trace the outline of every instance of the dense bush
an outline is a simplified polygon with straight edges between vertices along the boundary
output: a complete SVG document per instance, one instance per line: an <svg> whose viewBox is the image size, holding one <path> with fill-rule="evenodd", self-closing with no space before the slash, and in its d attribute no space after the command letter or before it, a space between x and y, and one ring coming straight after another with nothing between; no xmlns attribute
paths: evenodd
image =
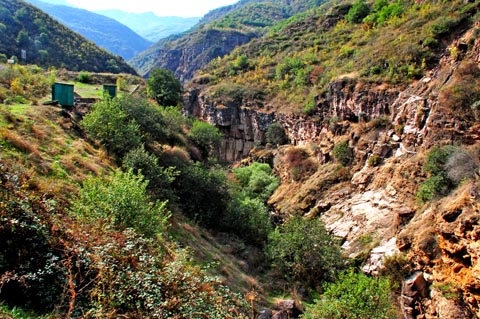
<svg viewBox="0 0 480 319"><path fill-rule="evenodd" d="M267 142L272 144L275 145L282 145L288 142L288 138L287 137L284 129L280 123L276 122L268 126L265 135Z"/></svg>
<svg viewBox="0 0 480 319"><path fill-rule="evenodd" d="M184 214L205 227L212 228L218 228L220 222L224 217L227 210L230 199L225 172L222 170L214 168L209 169L200 163L195 163L179 167L180 173L173 183L174 187L175 193L180 199L179 205L180 205Z"/></svg>
<svg viewBox="0 0 480 319"><path fill-rule="evenodd" d="M157 141L166 141L166 126L163 119L162 112L162 108L154 105L145 99L126 96L118 98L121 105L127 115L130 119L134 120L143 134L143 139L146 141L156 140Z"/></svg>
<svg viewBox="0 0 480 319"><path fill-rule="evenodd" d="M145 180L149 182L148 187L152 196L163 200L167 199L173 201L177 200L173 193L172 184L179 172L173 167L161 167L158 162L158 158L154 155L146 151L143 145L140 147L132 150L127 153L123 159L123 167L127 170L132 169L135 174L144 176Z"/></svg>
<svg viewBox="0 0 480 319"><path fill-rule="evenodd" d="M105 146L108 151L116 155L122 156L130 149L137 147L141 144L141 134L140 127L133 119L129 117L125 110L125 107L121 99L116 98L112 99L105 97L104 99L94 104L90 113L86 114L81 123L82 127L90 137L98 141Z"/></svg>
<svg viewBox="0 0 480 319"><path fill-rule="evenodd" d="M67 281L64 267L62 263L62 250L55 235L51 234L49 221L57 212L54 201L45 197L33 196L25 192L25 180L21 177L5 170L4 166L0 162L0 293L0 303L5 303L12 308L18 306L28 309L32 309L41 313L53 311L54 307L61 303L62 293Z"/></svg>
<svg viewBox="0 0 480 319"><path fill-rule="evenodd" d="M246 318L245 314L246 305L242 296L233 293L217 279L210 276L192 263L191 256L166 238L147 238L130 228L119 232L116 227L100 227L71 218L61 210L51 195L37 196L27 192L28 181L23 177L6 172L0 163L0 248L0 298L2 302L0 317L4 312L6 304L11 310L5 312L17 318L40 318L39 314L48 313L47 318L116 318L120 317L139 318L201 318L206 317L218 319ZM111 178L116 180L110 187L107 181L91 179L87 190L82 190L76 208L93 213L95 205L95 215L104 214L118 215L122 211L132 216L154 207L139 189L144 189L144 182L130 173L117 172ZM19 307L33 309L35 313L20 311ZM155 220L143 215L154 228ZM135 226L146 226L134 222ZM85 204L91 205L87 210Z"/></svg>
<svg viewBox="0 0 480 319"><path fill-rule="evenodd" d="M166 202L152 202L146 191L148 181L144 180L143 176L136 175L130 170L123 172L117 170L114 175L105 179L100 177L93 177L84 181L83 186L78 193L78 197L74 200L72 209L74 213L93 225L102 226L108 228L112 226L121 231L131 228L147 236L153 236L157 234L161 234L165 229L169 215L165 207Z"/></svg>
<svg viewBox="0 0 480 319"><path fill-rule="evenodd" d="M242 196L242 194L233 194L226 214L222 222L222 230L228 231L236 235L247 243L259 246L264 246L267 241L268 235L273 229L272 223L269 214L268 208L262 200L258 198L253 198Z"/></svg>
<svg viewBox="0 0 480 319"><path fill-rule="evenodd" d="M370 10L367 4L362 0L357 0L350 9L345 17L348 22L353 23L360 23L370 12Z"/></svg>
<svg viewBox="0 0 480 319"><path fill-rule="evenodd" d="M96 318L111 318L120 316L146 318L201 318L206 317L218 319L247 318L244 314L245 305L240 296L233 293L217 279L209 276L196 266L191 265L190 257L186 252L179 249L168 252L154 241L146 239L131 231L125 231L120 234L112 234L118 239L111 242L98 243L86 252L92 257L88 267L98 275L92 286L88 291L91 304L88 314Z"/></svg>
<svg viewBox="0 0 480 319"><path fill-rule="evenodd" d="M77 77L77 81L79 82L88 84L89 83L92 81L92 77L90 73L86 71L80 71Z"/></svg>
<svg viewBox="0 0 480 319"><path fill-rule="evenodd" d="M208 157L212 152L216 151L220 145L223 136L220 132L218 128L208 123L201 121L195 120L191 129L188 136L192 141L201 151L204 158Z"/></svg>
<svg viewBox="0 0 480 319"><path fill-rule="evenodd" d="M399 318L395 310L391 296L391 287L388 279L380 278L372 278L360 273L350 270L341 274L336 282L324 285L325 291L321 297L313 306L309 307L302 318L309 319L317 318L334 319L341 318L362 319L366 318L375 319L390 319Z"/></svg>
<svg viewBox="0 0 480 319"><path fill-rule="evenodd" d="M279 182L277 177L273 175L272 170L269 165L255 162L252 165L233 169L233 173L236 179L231 186L231 199L228 211L223 222L223 228L235 234L249 243L262 246L266 243L268 235L272 229L272 223L269 214L268 208L265 203L270 196L278 186Z"/></svg>
<svg viewBox="0 0 480 319"><path fill-rule="evenodd" d="M248 166L233 169L233 173L238 180L241 187L241 191L248 197L253 198L259 198L265 202L279 185L279 181L277 177L273 175L272 168L268 164L256 162Z"/></svg>
<svg viewBox="0 0 480 319"><path fill-rule="evenodd" d="M14 65L0 70L0 101L6 104L21 102L26 103L29 101L36 102L50 92L53 83L55 79L55 71L46 72L37 66L30 66Z"/></svg>
<svg viewBox="0 0 480 319"><path fill-rule="evenodd" d="M278 227L269 235L269 239L267 247L267 254L271 258L273 266L276 268L289 279L299 281L313 287L325 281L333 281L336 277L337 271L343 267L340 246L337 240L327 232L322 222L318 219L309 220L298 217L293 217L284 224Z"/></svg>
<svg viewBox="0 0 480 319"><path fill-rule="evenodd" d="M344 141L343 141L336 144L335 145L332 152L335 159L338 162L344 166L348 165L352 160L353 158L352 154L352 150L350 149L348 140Z"/></svg>
<svg viewBox="0 0 480 319"><path fill-rule="evenodd" d="M402 14L404 10L403 3L399 1L393 3L389 3L389 1L385 0L376 0L372 7L372 13L367 16L363 19L364 22L375 25L381 25L390 19L390 18L398 16Z"/></svg>
<svg viewBox="0 0 480 319"><path fill-rule="evenodd" d="M171 71L164 69L154 69L151 73L149 78L147 82L147 89L148 95L156 101L159 105L164 106L177 106L181 101L182 86L179 80L175 78L175 77Z"/></svg>

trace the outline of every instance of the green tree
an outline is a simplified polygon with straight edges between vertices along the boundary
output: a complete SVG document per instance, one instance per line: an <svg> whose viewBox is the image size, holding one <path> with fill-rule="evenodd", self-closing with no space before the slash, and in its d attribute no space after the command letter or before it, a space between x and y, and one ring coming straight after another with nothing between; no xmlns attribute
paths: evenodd
<svg viewBox="0 0 480 319"><path fill-rule="evenodd" d="M170 71L162 68L153 70L147 82L147 89L148 95L156 101L159 105L164 106L177 106L181 101L181 95L182 89L181 84L179 80L175 78L174 74Z"/></svg>
<svg viewBox="0 0 480 319"><path fill-rule="evenodd" d="M18 46L24 48L28 45L29 39L28 33L26 31L22 30L18 33L16 40Z"/></svg>
<svg viewBox="0 0 480 319"><path fill-rule="evenodd" d="M125 96L120 99L126 114L138 124L140 129L143 134L143 137L146 141L153 140L165 142L166 137L164 120L162 115L161 108L151 103L147 99Z"/></svg>
<svg viewBox="0 0 480 319"><path fill-rule="evenodd" d="M220 132L218 128L208 123L201 121L195 120L191 129L188 135L192 141L201 151L203 156L206 157L213 151L220 146L221 141L223 136Z"/></svg>
<svg viewBox="0 0 480 319"><path fill-rule="evenodd" d="M295 216L273 231L269 236L269 241L267 247L267 253L272 261L274 267L278 268L287 278L300 281L311 286L317 285L323 281L331 281L335 279L338 271L343 265L341 254L340 246L337 240L327 232L322 222L318 219L309 220Z"/></svg>
<svg viewBox="0 0 480 319"><path fill-rule="evenodd" d="M373 319L390 319L399 318L393 305L394 303L391 297L391 287L388 278L371 278L362 273L355 273L352 269L341 274L336 282L327 284L324 287L325 291L321 298L312 306L308 308L302 318L307 319L321 318L330 319L346 318L353 319L362 319L366 318Z"/></svg>
<svg viewBox="0 0 480 319"><path fill-rule="evenodd" d="M190 165L179 167L180 173L173 183L176 194L180 199L180 205L184 214L203 226L210 228L218 228L226 213L230 199L225 172L223 170L214 168L210 169L206 168L202 163L197 163Z"/></svg>
<svg viewBox="0 0 480 319"><path fill-rule="evenodd" d="M144 176L145 180L149 181L148 187L155 196L162 199L176 200L172 187L172 183L178 175L180 173L173 167L163 168L158 164L158 160L156 156L146 151L143 145L139 147L131 150L123 157L123 165L127 170L132 169L135 174Z"/></svg>
<svg viewBox="0 0 480 319"><path fill-rule="evenodd" d="M362 0L357 0L359 1L356 1L348 12L345 17L348 22L353 23L360 23L370 12L370 10L367 4Z"/></svg>
<svg viewBox="0 0 480 319"><path fill-rule="evenodd" d="M265 203L268 198L278 186L279 182L277 177L273 175L272 170L268 164L258 163L256 162L251 165L234 169L233 173L236 179L231 184L231 200L228 211L223 222L224 228L250 243L261 246L265 245L268 235L272 230L272 224L267 205Z"/></svg>
<svg viewBox="0 0 480 319"><path fill-rule="evenodd" d="M119 230L124 230L131 227L140 233L150 237L162 232L165 228L169 217L169 213L165 207L167 202L152 202L146 191L148 183L141 175L135 175L131 169L126 172L118 170L111 176L105 179L100 177L93 177L86 180L73 203L73 211L81 217L90 222L108 226L112 226Z"/></svg>
<svg viewBox="0 0 480 319"><path fill-rule="evenodd" d="M273 228L269 213L268 208L262 200L258 198L252 198L243 196L240 192L233 195L229 205L228 212L223 220L223 228L228 231L235 234L247 242L254 245L263 246L267 243L268 235L272 230Z"/></svg>
<svg viewBox="0 0 480 319"><path fill-rule="evenodd" d="M104 145L108 152L121 156L131 149L137 147L141 144L141 133L139 125L133 119L129 118L126 112L121 100L117 98L112 99L105 97L104 99L96 103L92 107L92 111L85 116L80 124L89 136Z"/></svg>

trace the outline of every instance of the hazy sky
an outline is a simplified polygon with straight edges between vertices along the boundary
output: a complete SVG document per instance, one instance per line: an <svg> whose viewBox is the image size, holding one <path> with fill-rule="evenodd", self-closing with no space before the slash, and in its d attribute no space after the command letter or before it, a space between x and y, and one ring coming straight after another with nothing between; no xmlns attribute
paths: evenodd
<svg viewBox="0 0 480 319"><path fill-rule="evenodd" d="M138 13L151 11L160 16L200 17L204 15L209 11L216 8L232 4L238 2L238 0L65 0L68 2L80 8L83 8L92 11L108 9L116 9L128 12L133 12Z"/></svg>

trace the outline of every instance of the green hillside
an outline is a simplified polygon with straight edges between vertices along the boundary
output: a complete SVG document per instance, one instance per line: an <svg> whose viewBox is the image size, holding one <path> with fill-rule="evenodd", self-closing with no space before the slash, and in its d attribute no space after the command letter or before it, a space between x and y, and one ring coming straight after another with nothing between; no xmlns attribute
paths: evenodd
<svg viewBox="0 0 480 319"><path fill-rule="evenodd" d="M460 32L472 26L474 22L473 16L477 13L478 7L477 3L466 3L459 1L417 4L412 1L402 1L391 3L387 1L375 1L360 18L352 18L354 8L350 2L346 1L334 5L330 2L316 11L294 17L269 29L268 34L239 48L223 59L214 61L202 71L203 76L209 79L211 88L209 95L222 97L226 91L233 96L222 98L243 98L247 100L254 96L260 103L271 103L277 108L287 112L312 112L333 79L350 78L373 83L382 83L402 87L414 80L420 78L437 63L453 37Z"/></svg>
<svg viewBox="0 0 480 319"><path fill-rule="evenodd" d="M84 70L97 72L130 73L136 73L123 59L97 47L94 43L73 32L40 10L22 1L2 0L0 4L0 28L3 36L0 42L0 53L9 58L15 56L20 62L36 64L47 67L51 66L73 70ZM26 59L22 60L22 49L26 54Z"/></svg>
<svg viewBox="0 0 480 319"><path fill-rule="evenodd" d="M213 59L224 56L236 47L264 34L268 27L286 19L296 13L318 6L322 1L309 1L305 0L293 1L277 1L245 0L233 5L214 10L205 16L191 31L159 41L147 50L133 58L130 62L141 74L147 76L154 68L165 68L171 70L183 82L191 79L197 71Z"/></svg>
<svg viewBox="0 0 480 319"><path fill-rule="evenodd" d="M193 77L184 87L169 69L147 70L148 80L135 76L49 69L31 65L0 63L0 318L60 318L317 319L480 318L480 63L480 0L409 0L245 1L213 11L192 31L162 40L160 52L150 47L148 63L159 66L158 55L186 81ZM50 99L50 85L55 81L89 80L74 87L85 98L71 108L40 103ZM117 82L117 97L102 95L101 84Z"/></svg>

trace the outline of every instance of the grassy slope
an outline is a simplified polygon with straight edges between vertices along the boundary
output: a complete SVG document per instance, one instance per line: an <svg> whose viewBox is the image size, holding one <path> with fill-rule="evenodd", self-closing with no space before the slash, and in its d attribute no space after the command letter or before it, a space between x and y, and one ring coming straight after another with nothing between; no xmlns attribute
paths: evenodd
<svg viewBox="0 0 480 319"><path fill-rule="evenodd" d="M114 160L108 156L104 150L92 145L87 141L80 137L69 119L63 117L60 108L49 106L25 104L16 104L10 105L0 104L0 163L16 174L28 176L27 188L34 194L46 194L67 203L74 196L82 182L88 177L94 175L109 175L115 168ZM182 217L177 217L173 222L172 230L175 240L192 251L196 263L205 267L212 276L220 276L223 282L236 291L244 293L254 289L261 294L265 293L260 283L253 277L249 275L244 262L234 255L240 250L232 250L231 242L221 243L206 231L190 223ZM80 84L76 83L75 91L85 97L98 97L99 85ZM30 315L19 310L0 309L0 315L3 311L12 315L21 313L24 318L30 318ZM267 303L264 297L258 296L255 301L262 305ZM41 100L48 100L49 96L44 96Z"/></svg>
<svg viewBox="0 0 480 319"><path fill-rule="evenodd" d="M462 1L456 1L416 4L412 1L403 1L402 11L398 15L390 17L381 23L349 23L344 18L350 7L346 0L335 6L330 1L315 11L294 17L276 26L265 36L237 49L223 59L213 61L203 71L203 76L209 78L212 84L210 90L210 96L221 96L223 92L243 93L244 99L258 99L265 103L270 103L277 109L287 112L297 112L311 108L314 98L320 96L333 80L343 77L355 78L368 82L377 82L402 87L421 76L437 63L453 36L473 23L472 17L477 11L476 4L466 4ZM240 56L246 56L249 61L241 68L237 67Z"/></svg>

